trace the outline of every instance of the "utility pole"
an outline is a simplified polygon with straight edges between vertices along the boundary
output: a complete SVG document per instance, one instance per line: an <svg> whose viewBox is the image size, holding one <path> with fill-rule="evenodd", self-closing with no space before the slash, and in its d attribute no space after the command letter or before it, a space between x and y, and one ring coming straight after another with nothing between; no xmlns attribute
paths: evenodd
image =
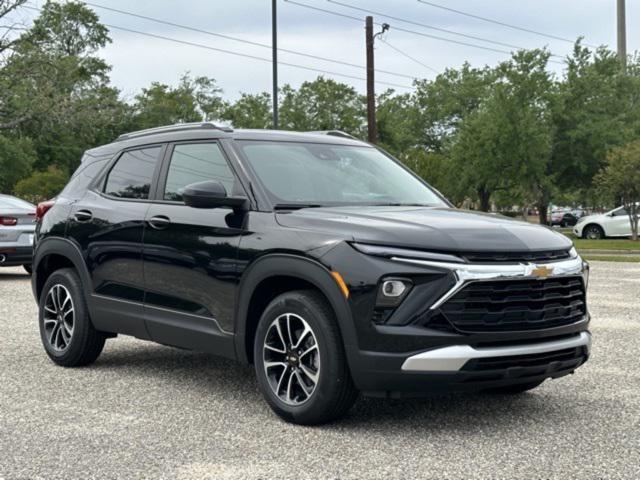
<svg viewBox="0 0 640 480"><path fill-rule="evenodd" d="M376 144L377 142L378 131L377 133L375 96L374 43L376 37L383 35L391 26L385 22L381 26L381 31L373 35L373 16L367 16L365 20L366 52L366 72L367 94L367 112L368 142Z"/></svg>
<svg viewBox="0 0 640 480"><path fill-rule="evenodd" d="M625 67L626 65L627 56L626 49L626 21L625 4L625 0L617 0L617 50L618 56Z"/></svg>
<svg viewBox="0 0 640 480"><path fill-rule="evenodd" d="M366 78L367 100L367 113L368 135L368 141L371 143L377 143L377 131L375 105L374 68L374 47L373 20L373 16L367 16L365 20L366 52Z"/></svg>
<svg viewBox="0 0 640 480"><path fill-rule="evenodd" d="M278 130L278 75L277 52L277 0L272 0L272 58L273 80L272 106L273 114L273 128Z"/></svg>

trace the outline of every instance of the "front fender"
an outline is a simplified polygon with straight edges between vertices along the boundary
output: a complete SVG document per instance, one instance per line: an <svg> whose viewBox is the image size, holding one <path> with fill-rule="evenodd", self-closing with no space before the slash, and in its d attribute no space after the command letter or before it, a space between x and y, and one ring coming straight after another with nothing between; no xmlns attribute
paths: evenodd
<svg viewBox="0 0 640 480"><path fill-rule="evenodd" d="M279 253L277 254L268 254L259 258L252 263L242 275L239 286L235 322L235 346L237 359L244 363L249 363L245 346L245 337L247 332L249 304L256 288L262 281L270 277L281 276L297 277L315 286L327 299L334 311L342 337L350 367L352 363L351 352L357 350L356 332L350 308L346 299L327 268L318 261L296 255Z"/></svg>

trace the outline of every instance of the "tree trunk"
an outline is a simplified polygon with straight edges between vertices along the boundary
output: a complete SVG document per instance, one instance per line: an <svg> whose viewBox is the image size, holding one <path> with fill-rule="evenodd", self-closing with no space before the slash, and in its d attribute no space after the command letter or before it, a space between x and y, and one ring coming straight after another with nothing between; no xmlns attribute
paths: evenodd
<svg viewBox="0 0 640 480"><path fill-rule="evenodd" d="M631 229L631 237L632 241L639 241L638 230L638 226L639 220L638 213L638 208L633 203L627 207L627 211L629 216Z"/></svg>
<svg viewBox="0 0 640 480"><path fill-rule="evenodd" d="M539 211L539 223L542 225L547 225L548 223L548 219L547 215L548 211L548 206L547 202L539 202L537 206Z"/></svg>
<svg viewBox="0 0 640 480"><path fill-rule="evenodd" d="M485 187L481 187L477 191L480 203L480 210L484 212L488 212L490 208L490 199L491 193L484 188Z"/></svg>

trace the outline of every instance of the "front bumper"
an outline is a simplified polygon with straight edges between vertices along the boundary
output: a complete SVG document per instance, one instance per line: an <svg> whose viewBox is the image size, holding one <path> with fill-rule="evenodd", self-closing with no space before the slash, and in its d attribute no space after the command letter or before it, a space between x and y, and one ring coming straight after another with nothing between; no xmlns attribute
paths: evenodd
<svg viewBox="0 0 640 480"><path fill-rule="evenodd" d="M513 346L503 346L479 348L475 348L469 345L457 345L439 348L413 355L407 358L401 367L401 371L420 372L455 372L459 371L472 360L492 358L501 359L505 357L528 356L533 357L540 354L551 353L567 349L583 348L588 356L591 346L591 335L587 332L582 332L575 336L539 343L535 343Z"/></svg>
<svg viewBox="0 0 640 480"><path fill-rule="evenodd" d="M472 347L468 345L455 345L404 355L375 352L359 352L359 366L355 384L368 396L387 397L421 396L427 394L457 392L480 391L503 386L540 381L551 378L558 378L572 373L589 359L591 345L591 333L584 331L568 337L526 344L506 346Z"/></svg>
<svg viewBox="0 0 640 480"><path fill-rule="evenodd" d="M395 269L422 268L430 273L438 271L445 273L451 281L438 283L446 287L425 304L420 302L426 296L408 297L401 306L413 310L414 314L392 316L385 324L372 324L362 308L363 315L355 315L359 327L358 348L349 355L353 379L357 387L367 395L380 396L399 396L456 391L475 391L560 377L571 373L588 359L590 352L591 336L588 331L589 315L585 304L586 292L580 299L584 308L580 317L565 323L542 322L525 327L495 329L493 324L474 330L454 321L445 328L428 320L422 320L438 313L449 300L456 301L456 296L471 285L487 285L503 282L521 282L526 285L547 281L562 285L571 279L580 279L585 289L588 282L588 266L578 255L563 260L537 263L448 263L411 258L392 257L384 260L386 269L396 274ZM553 303L555 296L543 301ZM400 317L404 322L393 322ZM397 272L408 274L406 269ZM576 287L562 286L570 290ZM554 306L550 306L552 316Z"/></svg>

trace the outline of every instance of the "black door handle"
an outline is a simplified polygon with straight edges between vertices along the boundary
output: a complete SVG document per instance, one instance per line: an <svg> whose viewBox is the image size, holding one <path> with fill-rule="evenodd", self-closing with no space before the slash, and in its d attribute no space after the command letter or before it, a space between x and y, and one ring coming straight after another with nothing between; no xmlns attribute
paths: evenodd
<svg viewBox="0 0 640 480"><path fill-rule="evenodd" d="M157 230L161 230L165 229L169 226L171 222L169 218L165 216L161 215L157 216L155 216L148 219L148 222L151 227Z"/></svg>
<svg viewBox="0 0 640 480"><path fill-rule="evenodd" d="M79 210L74 214L74 218L79 222L86 222L91 220L93 216L91 211L83 209L84 210Z"/></svg>

